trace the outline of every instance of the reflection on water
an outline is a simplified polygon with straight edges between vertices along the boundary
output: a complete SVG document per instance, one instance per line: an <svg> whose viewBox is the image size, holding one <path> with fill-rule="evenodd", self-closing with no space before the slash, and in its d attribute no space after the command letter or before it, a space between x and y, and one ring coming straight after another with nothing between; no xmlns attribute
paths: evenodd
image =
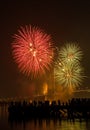
<svg viewBox="0 0 90 130"><path fill-rule="evenodd" d="M44 120L38 119L29 120L25 121L27 120L23 121L25 120L11 121L13 120L9 121L8 118L8 116L7 105L3 105L5 106L0 106L0 130L5 130L3 129L8 130L90 130L90 121L86 122L88 121L82 120L81 123L78 119L76 120L75 121L75 122L68 120L64 120L46 119L48 120L42 119Z"/></svg>
<svg viewBox="0 0 90 130"><path fill-rule="evenodd" d="M36 119L38 120L31 120L27 122L15 122L11 124L11 126L12 130L16 130L14 129L21 130L51 130L49 129L54 130L90 130L90 122L86 122L84 121L80 122L78 121L72 122L65 120L61 121L57 120L40 120Z"/></svg>

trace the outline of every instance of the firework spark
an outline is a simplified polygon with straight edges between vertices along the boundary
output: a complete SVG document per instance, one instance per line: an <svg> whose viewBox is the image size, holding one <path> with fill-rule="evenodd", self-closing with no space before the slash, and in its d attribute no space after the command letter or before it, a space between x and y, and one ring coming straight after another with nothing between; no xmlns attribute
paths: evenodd
<svg viewBox="0 0 90 130"><path fill-rule="evenodd" d="M15 34L14 36L14 40L12 46L13 52L13 56L15 60L18 65L18 68L24 73L29 76L30 74L35 77L35 76L39 74L42 75L40 74L45 74L45 70L49 70L50 67L53 60L54 53L53 52L53 44L52 44L50 35L47 35L47 34L43 32L43 30L33 27L29 26L25 26L25 28L21 27L19 31L18 29L18 34Z"/></svg>
<svg viewBox="0 0 90 130"><path fill-rule="evenodd" d="M61 85L66 86L64 87L69 87L74 88L80 85L82 81L83 77L83 69L80 64L80 60L82 55L82 53L80 49L77 45L73 44L66 44L66 46L62 48L59 52L59 56L58 60L55 64L55 78L57 82Z"/></svg>

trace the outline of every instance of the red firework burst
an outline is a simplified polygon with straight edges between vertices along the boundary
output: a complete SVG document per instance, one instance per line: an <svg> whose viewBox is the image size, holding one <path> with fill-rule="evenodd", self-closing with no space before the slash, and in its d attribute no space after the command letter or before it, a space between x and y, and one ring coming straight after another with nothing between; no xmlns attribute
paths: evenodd
<svg viewBox="0 0 90 130"><path fill-rule="evenodd" d="M41 74L40 75L45 73L45 70L49 70L51 64L53 60L53 48L50 35L48 35L41 30L41 29L29 26L25 26L25 28L21 27L19 31L18 29L18 34L15 34L14 36L14 40L12 45L13 51L13 55L15 60L18 65L18 68L24 73L29 76L30 74L34 76L34 78L37 74Z"/></svg>

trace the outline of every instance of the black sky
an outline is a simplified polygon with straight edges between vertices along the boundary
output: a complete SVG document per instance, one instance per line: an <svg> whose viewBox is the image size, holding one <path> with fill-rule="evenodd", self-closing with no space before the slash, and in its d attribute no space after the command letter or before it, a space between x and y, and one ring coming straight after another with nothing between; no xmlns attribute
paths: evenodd
<svg viewBox="0 0 90 130"><path fill-rule="evenodd" d="M75 42L76 40L79 44L84 54L82 61L82 64L85 69L85 74L87 77L81 87L88 88L86 87L90 88L89 84L90 74L90 22L90 1L88 0L12 0L1 0L0 3L0 97L10 97L19 95L21 90L25 92L24 94L28 92L29 88L30 87L25 88L29 83L28 79L25 77L18 71L17 66L14 62L12 56L11 44L13 39L12 38L13 34L17 33L17 28L18 30L20 26L31 25L37 26L45 30L46 33L51 34L53 40L58 47L62 46L66 41L71 42L69 41ZM30 94L29 92L28 95Z"/></svg>

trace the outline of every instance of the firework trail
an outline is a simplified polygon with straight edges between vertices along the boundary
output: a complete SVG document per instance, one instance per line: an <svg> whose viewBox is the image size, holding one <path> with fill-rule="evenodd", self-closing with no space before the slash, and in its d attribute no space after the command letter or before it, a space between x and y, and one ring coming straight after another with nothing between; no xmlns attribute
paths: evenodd
<svg viewBox="0 0 90 130"><path fill-rule="evenodd" d="M29 26L24 26L26 27L21 27L19 31L18 29L18 34L15 34L14 36L14 40L12 46L12 48L13 56L15 60L18 65L18 68L24 73L29 76L29 75L33 75L31 76L35 77L39 74L40 75L45 74L45 71L49 69L52 63L54 54L53 50L53 46L50 35L48 35L42 30L41 29Z"/></svg>

